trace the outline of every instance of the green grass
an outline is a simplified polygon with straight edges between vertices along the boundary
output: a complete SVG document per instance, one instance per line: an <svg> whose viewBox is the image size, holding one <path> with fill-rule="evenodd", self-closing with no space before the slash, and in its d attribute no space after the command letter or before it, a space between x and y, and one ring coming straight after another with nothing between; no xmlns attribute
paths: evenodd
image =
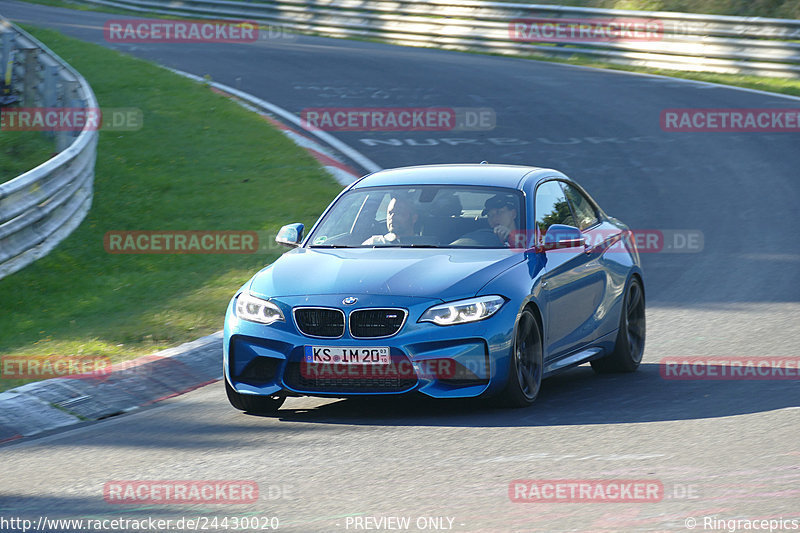
<svg viewBox="0 0 800 533"><path fill-rule="evenodd" d="M0 183L5 182L35 167L48 160L55 151L55 141L44 136L41 132L27 131L0 131Z"/></svg>
<svg viewBox="0 0 800 533"><path fill-rule="evenodd" d="M79 355L108 356L115 362L191 340L221 329L226 304L235 290L259 268L273 260L280 252L239 255L118 255L105 252L102 237L109 230L252 230L275 233L281 224L297 221L310 224L341 189L314 160L260 117L199 84L186 80L150 63L47 30L26 28L83 74L93 88L101 107L136 107L143 111L144 125L138 132L100 132L92 210L79 228L46 257L0 281L0 355ZM0 381L0 391L23 382L4 379Z"/></svg>

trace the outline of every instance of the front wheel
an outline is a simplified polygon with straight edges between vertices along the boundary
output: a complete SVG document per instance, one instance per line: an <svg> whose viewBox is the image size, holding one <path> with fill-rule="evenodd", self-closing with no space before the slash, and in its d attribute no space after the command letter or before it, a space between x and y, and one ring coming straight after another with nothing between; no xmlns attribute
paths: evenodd
<svg viewBox="0 0 800 533"><path fill-rule="evenodd" d="M619 329L614 350L611 354L600 359L591 361L591 365L596 373L633 372L638 368L641 362L644 350L646 330L645 315L645 301L643 287L638 278L634 277L630 281L624 297Z"/></svg>
<svg viewBox="0 0 800 533"><path fill-rule="evenodd" d="M270 415L275 414L285 401L286 397L281 395L262 396L258 395L247 395L239 393L228 383L227 379L223 377L227 397L232 406L239 410L255 414Z"/></svg>
<svg viewBox="0 0 800 533"><path fill-rule="evenodd" d="M534 315L529 309L524 309L521 315L517 325L513 349L510 359L510 366L508 380L506 387L498 397L500 404L509 407L526 407L532 404L536 398L541 387L543 368L543 355L541 331L538 323Z"/></svg>

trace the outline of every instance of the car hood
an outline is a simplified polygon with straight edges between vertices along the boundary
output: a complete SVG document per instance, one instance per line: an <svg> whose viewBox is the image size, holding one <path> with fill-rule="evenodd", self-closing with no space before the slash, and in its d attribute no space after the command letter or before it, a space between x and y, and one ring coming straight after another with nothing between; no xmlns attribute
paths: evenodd
<svg viewBox="0 0 800 533"><path fill-rule="evenodd" d="M381 296L405 296L449 300L475 295L483 286L500 273L523 260L524 254L505 249L432 249L386 248L326 249L298 248L287 253L254 276L250 285L250 291L263 297L280 297L327 294L367 294Z"/></svg>

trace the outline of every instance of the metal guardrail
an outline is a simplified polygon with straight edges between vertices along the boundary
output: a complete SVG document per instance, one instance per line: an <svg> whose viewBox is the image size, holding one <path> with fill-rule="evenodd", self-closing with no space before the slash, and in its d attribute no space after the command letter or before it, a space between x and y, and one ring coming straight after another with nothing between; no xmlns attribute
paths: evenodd
<svg viewBox="0 0 800 533"><path fill-rule="evenodd" d="M540 55L563 58L578 54L615 64L683 70L800 78L800 20L621 10L465 0L277 0L273 1L199 0L82 0L89 3L106 5L136 11L194 18L252 20L301 32L309 32L327 36L369 38L405 45L517 55ZM530 42L512 38L511 21L532 18L567 21L571 19L611 22L615 19L648 19L659 24L660 37L654 40L614 40L606 42L589 42L585 39L561 40L557 43Z"/></svg>
<svg viewBox="0 0 800 533"><path fill-rule="evenodd" d="M53 132L58 154L39 166L0 185L0 279L17 271L47 254L79 225L91 207L98 131L88 122L82 131ZM19 97L23 107L55 108L62 107L97 109L98 105L90 86L81 75L44 45L0 16L0 52L3 66L11 63L11 92Z"/></svg>

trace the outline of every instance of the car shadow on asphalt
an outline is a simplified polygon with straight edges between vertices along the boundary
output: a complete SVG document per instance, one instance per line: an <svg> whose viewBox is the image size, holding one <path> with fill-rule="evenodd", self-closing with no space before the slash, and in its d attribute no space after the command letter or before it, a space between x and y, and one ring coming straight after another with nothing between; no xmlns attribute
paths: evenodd
<svg viewBox="0 0 800 533"><path fill-rule="evenodd" d="M676 380L662 378L663 366L657 363L643 363L637 372L629 374L596 375L587 364L544 381L540 395L531 407L519 409L491 407L485 400L467 399L440 400L421 396L401 397L367 397L343 399L309 409L292 408L293 399L289 398L277 415L280 420L324 424L418 426L510 427L631 423L712 418L763 412L800 405L800 386L796 377L792 380Z"/></svg>

